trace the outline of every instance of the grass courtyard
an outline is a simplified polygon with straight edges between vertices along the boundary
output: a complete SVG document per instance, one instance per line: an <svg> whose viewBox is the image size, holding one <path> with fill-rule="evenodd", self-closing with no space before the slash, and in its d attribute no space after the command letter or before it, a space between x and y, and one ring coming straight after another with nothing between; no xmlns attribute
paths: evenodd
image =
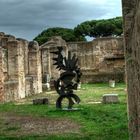
<svg viewBox="0 0 140 140"><path fill-rule="evenodd" d="M58 96L54 91L52 91L40 94L12 103L0 104L0 140L128 140L127 115L127 108L126 99L125 84L119 82L114 89L109 87L108 88L108 84L83 84L80 90L76 91L76 94L80 97L81 101L79 105L74 106L81 109L77 111L64 111L56 110L55 106L55 102ZM116 104L104 104L100 103L102 98L102 94L108 94L110 93L117 93L119 96L120 103ZM49 105L32 105L32 99L39 98L42 97L47 97L49 100Z"/></svg>

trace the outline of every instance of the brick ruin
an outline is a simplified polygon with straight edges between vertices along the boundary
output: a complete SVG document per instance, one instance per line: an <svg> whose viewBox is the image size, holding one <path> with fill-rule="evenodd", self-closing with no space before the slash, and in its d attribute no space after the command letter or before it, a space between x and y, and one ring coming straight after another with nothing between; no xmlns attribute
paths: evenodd
<svg viewBox="0 0 140 140"><path fill-rule="evenodd" d="M66 42L60 37L58 36L54 36L56 37L52 37L49 41L42 45L41 45L40 49L41 47L41 52L42 56L41 54L42 65L42 69L43 83L44 83L51 80L51 81L57 79L59 76L60 73L57 69L56 71L56 66L53 65L54 61L51 59L56 57L55 56L55 55L50 52L54 52L57 51L57 47L61 46L62 48L63 46L64 54L68 55L67 54L68 50ZM50 80L46 77L49 76L50 78Z"/></svg>
<svg viewBox="0 0 140 140"><path fill-rule="evenodd" d="M17 39L13 36L9 35L5 35L4 33L0 33L0 101L13 101L18 99L23 98L32 94L36 94L42 92L42 80L41 65L40 60L41 62L40 55L41 55L38 44L37 42L29 42L23 39Z"/></svg>
<svg viewBox="0 0 140 140"><path fill-rule="evenodd" d="M45 83L50 82L57 78L60 74L53 65L54 54L49 53L56 50L56 47L61 46L64 48L64 55L68 56L67 55L69 49L73 54L75 53L79 59L79 64L83 73L82 80L83 83L100 82L108 82L108 80L114 79L117 81L124 81L124 59L123 38L100 38L90 42L73 42L67 43L60 37L53 37L47 42L41 46L38 46L38 43L34 41L29 42L23 39L18 39L13 36L4 34L5 33L0 33L0 101L12 101L26 97L35 94L42 92L42 82Z"/></svg>
<svg viewBox="0 0 140 140"><path fill-rule="evenodd" d="M124 55L123 38L117 38L113 37L105 38L100 38L93 40L95 41L87 42L73 42L67 43L60 37L52 37L51 40L42 45L41 48L43 50L42 57L43 77L45 77L45 73L51 77L56 78L54 77L58 77L58 73L56 73L56 69L53 65L52 58L55 57L51 55L50 52L56 50L57 45L58 46L63 46L65 49L64 53L65 51L66 55L68 50L72 52L72 54L76 54L79 60L79 64L83 73L82 80L83 83L102 82L107 82L112 79L112 80L116 80L117 82L124 81L125 73L124 67L125 67L124 59Z"/></svg>

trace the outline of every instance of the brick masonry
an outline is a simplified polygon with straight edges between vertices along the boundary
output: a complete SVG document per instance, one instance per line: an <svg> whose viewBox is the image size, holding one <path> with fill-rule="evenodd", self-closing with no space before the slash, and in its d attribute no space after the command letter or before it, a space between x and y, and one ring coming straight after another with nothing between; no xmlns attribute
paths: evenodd
<svg viewBox="0 0 140 140"><path fill-rule="evenodd" d="M6 101L12 101L20 99L30 95L35 94L42 92L42 82L41 63L41 56L38 44L37 42L28 42L27 40L21 39L17 39L13 36L9 35L5 35L4 33L0 33L0 100L1 102Z"/></svg>
<svg viewBox="0 0 140 140"><path fill-rule="evenodd" d="M65 47L65 53L66 55L68 50L72 52L72 54L76 54L79 60L79 65L81 68L83 74L82 78L82 82L84 83L101 82L107 82L110 80L116 80L117 82L124 81L125 79L125 73L124 66L125 68L124 57L124 52L123 39L121 38L110 37L106 38L99 38L94 40L90 42L71 42L67 43L60 37L53 37L52 39L41 46L42 52L42 66L43 76L45 72L46 73L48 74L53 78L57 78L59 74L53 65L52 58L55 57L50 54L51 51L55 51L57 46L63 46L64 49Z"/></svg>

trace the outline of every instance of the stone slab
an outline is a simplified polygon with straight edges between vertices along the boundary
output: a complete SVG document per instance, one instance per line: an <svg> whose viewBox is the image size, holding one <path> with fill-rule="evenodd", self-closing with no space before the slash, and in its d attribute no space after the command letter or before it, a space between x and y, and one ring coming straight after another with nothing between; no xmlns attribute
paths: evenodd
<svg viewBox="0 0 140 140"><path fill-rule="evenodd" d="M119 103L118 94L104 94L102 98L102 103L106 104L113 103Z"/></svg>
<svg viewBox="0 0 140 140"><path fill-rule="evenodd" d="M33 101L33 105L48 105L49 103L49 102L48 98L43 98L39 99L34 99Z"/></svg>

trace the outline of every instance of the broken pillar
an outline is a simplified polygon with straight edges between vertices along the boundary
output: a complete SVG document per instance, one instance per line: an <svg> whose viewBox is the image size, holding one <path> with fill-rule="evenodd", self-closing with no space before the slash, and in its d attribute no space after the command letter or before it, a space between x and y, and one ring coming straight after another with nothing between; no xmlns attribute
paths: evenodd
<svg viewBox="0 0 140 140"><path fill-rule="evenodd" d="M29 48L28 46L29 50L28 57L29 61L28 59L29 63L28 61L29 65L29 77L30 75L33 79L33 92L34 94L39 93L43 92L42 91L42 80L41 65L41 54L39 46L37 42L33 41L32 41L30 42L29 43Z"/></svg>

